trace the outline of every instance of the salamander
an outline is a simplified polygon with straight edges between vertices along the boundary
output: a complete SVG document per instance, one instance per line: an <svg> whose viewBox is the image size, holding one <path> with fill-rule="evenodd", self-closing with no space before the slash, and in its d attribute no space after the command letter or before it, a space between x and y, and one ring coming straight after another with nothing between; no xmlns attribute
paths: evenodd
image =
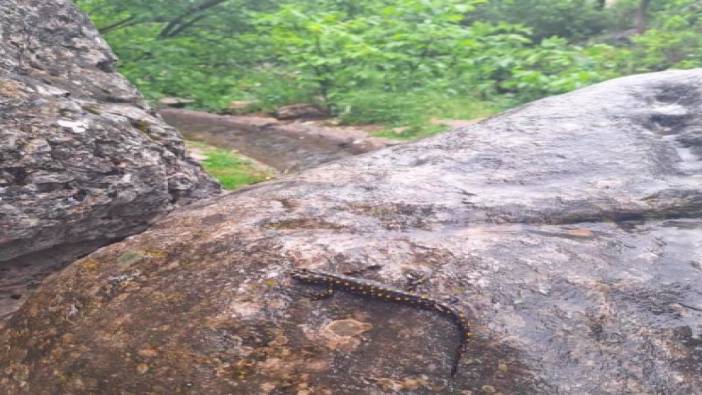
<svg viewBox="0 0 702 395"><path fill-rule="evenodd" d="M432 310L449 317L456 325L460 333L460 341L453 358L450 375L453 377L457 372L460 359L471 333L468 321L464 314L453 307L424 295L407 292L376 282L344 275L309 269L295 269L290 272L291 277L303 283L328 287L325 296L331 296L335 290L342 290L356 295L410 305L427 310Z"/></svg>

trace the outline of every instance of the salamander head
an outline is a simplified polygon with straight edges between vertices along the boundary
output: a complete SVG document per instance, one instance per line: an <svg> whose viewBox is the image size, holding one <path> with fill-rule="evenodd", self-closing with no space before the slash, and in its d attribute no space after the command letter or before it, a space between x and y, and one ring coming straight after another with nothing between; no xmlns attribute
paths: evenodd
<svg viewBox="0 0 702 395"><path fill-rule="evenodd" d="M299 269L294 269L290 272L290 276L295 279L300 281L307 282L320 282L325 279L323 276L309 269L301 268Z"/></svg>
<svg viewBox="0 0 702 395"><path fill-rule="evenodd" d="M303 278L307 276L310 272L309 269L300 268L298 269L294 269L289 272L289 275L294 278Z"/></svg>

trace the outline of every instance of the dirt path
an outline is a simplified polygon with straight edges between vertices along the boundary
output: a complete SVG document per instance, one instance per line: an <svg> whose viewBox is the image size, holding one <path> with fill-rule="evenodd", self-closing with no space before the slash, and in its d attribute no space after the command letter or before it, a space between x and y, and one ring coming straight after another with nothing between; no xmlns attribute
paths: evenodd
<svg viewBox="0 0 702 395"><path fill-rule="evenodd" d="M274 118L247 116L237 116L217 115L204 112L176 109L164 109L160 113L166 122L178 128L187 139L201 141L218 147L236 149L241 153L285 173L313 167L323 163L379 149L397 143L386 139L371 136L365 131L348 127L328 126L320 121L280 121Z"/></svg>

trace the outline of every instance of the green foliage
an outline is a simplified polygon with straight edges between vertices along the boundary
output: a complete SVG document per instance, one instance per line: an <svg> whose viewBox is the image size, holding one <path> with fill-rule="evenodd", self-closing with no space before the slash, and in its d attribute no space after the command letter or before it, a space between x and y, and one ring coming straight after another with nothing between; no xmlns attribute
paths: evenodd
<svg viewBox="0 0 702 395"><path fill-rule="evenodd" d="M165 96L177 96L195 99L200 107L211 109L223 109L231 100L252 99L246 88L247 83L252 84L263 78L252 73L263 59L257 52L254 56L244 56L256 52L262 38L255 32L246 13L241 10L261 10L276 3L271 0L198 0L78 0L78 4L89 14L121 60L120 71L148 97L154 99ZM215 4L198 12L197 5ZM181 25L172 22L181 19ZM173 24L176 30L169 28Z"/></svg>
<svg viewBox="0 0 702 395"><path fill-rule="evenodd" d="M312 102L325 106L347 123L381 123L393 128L408 127L401 137L426 135L438 129L430 123L432 118L481 117L508 106L549 95L557 94L628 73L702 66L702 4L697 0L676 0L652 2L647 16L649 30L629 38L622 33L635 26L635 16L640 0L621 0L615 8L602 8L596 0L169 0L77 0L91 16L121 59L120 70L149 97L176 96L196 99L197 107L218 111L234 100L254 101L256 109L268 111L287 103Z"/></svg>
<svg viewBox="0 0 702 395"><path fill-rule="evenodd" d="M480 7L470 20L475 21L506 22L520 24L530 27L533 32L533 37L537 42L545 38L557 36L571 40L581 40L601 33L616 23L613 14L606 9L600 8L596 0L493 0Z"/></svg>
<svg viewBox="0 0 702 395"><path fill-rule="evenodd" d="M635 44L634 55L638 60L636 66L636 71L663 70L669 68L692 68L702 66L702 3L698 0L672 0L665 2L664 8L657 12L652 27L643 34L633 39Z"/></svg>
<svg viewBox="0 0 702 395"><path fill-rule="evenodd" d="M459 95L451 96L432 90L399 94L395 92L363 90L350 92L339 97L337 103L339 116L343 122L348 124L369 123L387 124L392 126L411 125L420 126L428 123L435 118L473 119L490 115L500 109L493 104L481 101L478 99Z"/></svg>
<svg viewBox="0 0 702 395"><path fill-rule="evenodd" d="M259 13L256 19L260 30L269 32L271 41L269 49L279 63L296 71L295 82L303 89L315 87L315 99L334 109L337 97L351 91L370 88L390 92L404 91L423 87L458 62L462 50L459 40L466 37L466 29L459 25L463 14L471 9L471 2L448 0L403 0L392 6L386 5L382 2L366 2L363 9L356 7L354 15L322 4L310 9L298 4L282 6L276 13Z"/></svg>
<svg viewBox="0 0 702 395"><path fill-rule="evenodd" d="M617 67L620 61L615 61L607 63L606 60L619 50L603 44L592 46L586 49L571 45L564 39L557 37L552 37L541 42L539 46L528 48L516 56L511 71L511 78L501 83L500 87L507 91L519 94L520 98L530 100L545 96L566 92L598 82L617 75ZM619 58L624 55L620 53Z"/></svg>

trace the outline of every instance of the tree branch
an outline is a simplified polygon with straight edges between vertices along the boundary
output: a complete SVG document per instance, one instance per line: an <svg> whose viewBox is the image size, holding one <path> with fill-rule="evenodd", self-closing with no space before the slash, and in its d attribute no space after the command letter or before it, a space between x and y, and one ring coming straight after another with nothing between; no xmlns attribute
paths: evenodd
<svg viewBox="0 0 702 395"><path fill-rule="evenodd" d="M130 16L126 18L111 24L103 27L99 27L98 30L101 34L105 34L117 29L135 20L137 16Z"/></svg>
<svg viewBox="0 0 702 395"><path fill-rule="evenodd" d="M182 24L177 27L168 33L167 37L173 37L179 34L190 27L197 22L207 17L205 13L195 17L189 21Z"/></svg>
<svg viewBox="0 0 702 395"><path fill-rule="evenodd" d="M163 28L159 34L159 38L165 38L173 36L175 32L180 32L195 22L186 20L190 17L195 16L195 18L201 19L204 17L196 15L208 9L227 1L229 0L206 0L201 3L191 6L183 13L170 20L167 25ZM184 27L183 25L188 25Z"/></svg>

